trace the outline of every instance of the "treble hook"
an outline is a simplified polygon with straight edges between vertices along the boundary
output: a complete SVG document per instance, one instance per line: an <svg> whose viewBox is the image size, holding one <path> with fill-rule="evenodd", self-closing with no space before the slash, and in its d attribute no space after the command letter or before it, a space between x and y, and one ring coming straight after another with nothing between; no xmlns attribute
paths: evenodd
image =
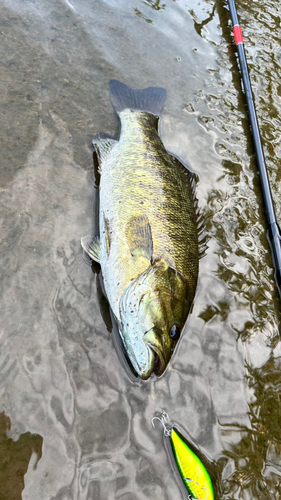
<svg viewBox="0 0 281 500"><path fill-rule="evenodd" d="M155 427L153 420L159 420L162 424L164 428L164 434L165 436L169 436L171 435L172 427L173 427L171 423L168 415L166 411L162 410L160 410L160 416L156 416L151 419L151 423L154 429Z"/></svg>

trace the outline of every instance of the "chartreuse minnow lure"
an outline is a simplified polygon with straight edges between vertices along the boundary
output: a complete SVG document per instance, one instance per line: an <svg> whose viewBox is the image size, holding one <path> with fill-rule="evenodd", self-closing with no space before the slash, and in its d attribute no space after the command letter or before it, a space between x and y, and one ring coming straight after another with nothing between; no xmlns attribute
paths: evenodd
<svg viewBox="0 0 281 500"><path fill-rule="evenodd" d="M170 437L173 453L179 472L188 492L188 498L194 500L214 500L214 493L212 483L209 475L206 469L202 463L192 450L187 445L180 436L170 421L167 412L161 411L160 416L153 417L152 424L154 427L153 420L156 419L160 420L164 428L164 435Z"/></svg>

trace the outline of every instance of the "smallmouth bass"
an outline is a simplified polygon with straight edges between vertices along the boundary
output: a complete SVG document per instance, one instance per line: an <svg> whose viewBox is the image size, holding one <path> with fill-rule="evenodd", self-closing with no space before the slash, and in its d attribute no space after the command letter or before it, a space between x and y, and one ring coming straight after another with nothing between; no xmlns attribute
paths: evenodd
<svg viewBox="0 0 281 500"><path fill-rule="evenodd" d="M101 177L99 195L99 237L94 238L87 236L81 239L82 247L92 259L100 263L106 295L117 323L119 332L128 357L136 373L143 379L148 379L153 372L160 376L167 366L185 323L194 298L197 282L199 257L205 250L203 222L198 210L198 204L195 194L195 182L192 174L178 159L167 152L158 134L158 121L166 99L166 90L152 87L142 90L133 90L113 79L110 83L110 98L121 124L120 135L118 140L106 134L98 134L92 141L98 160Z"/></svg>

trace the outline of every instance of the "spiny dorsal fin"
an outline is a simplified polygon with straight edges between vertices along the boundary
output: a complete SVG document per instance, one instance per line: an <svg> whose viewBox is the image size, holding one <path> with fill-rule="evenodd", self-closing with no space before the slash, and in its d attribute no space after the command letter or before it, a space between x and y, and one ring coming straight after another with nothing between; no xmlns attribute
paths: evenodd
<svg viewBox="0 0 281 500"><path fill-rule="evenodd" d="M175 155L169 152L169 154L174 162L181 170L184 174L190 186L192 193L193 198L193 202L195 210L196 221L198 234L198 243L199 259L204 256L208 247L207 243L208 239L205 229L205 223L201 212L198 206L198 200L196 196L196 183L194 174L187 165L183 164Z"/></svg>
<svg viewBox="0 0 281 500"><path fill-rule="evenodd" d="M198 235L198 243L199 255L199 259L200 259L206 255L206 252L208 248L208 240L209 240L208 236L205 232L205 225L204 228L200 230L199 234Z"/></svg>
<svg viewBox="0 0 281 500"><path fill-rule="evenodd" d="M180 169L184 174L189 185L192 191L193 199L193 203L196 210L198 206L198 200L196 196L196 186L195 175L190 168L181 161L177 156L172 153L171 154L168 150L168 153L173 161Z"/></svg>
<svg viewBox="0 0 281 500"><path fill-rule="evenodd" d="M100 259L101 245L100 239L97 237L93 238L92 236L88 235L81 238L81 245L83 249L91 258L92 259L97 262L100 263Z"/></svg>
<svg viewBox="0 0 281 500"><path fill-rule="evenodd" d="M140 216L132 217L129 221L126 226L126 237L129 248L132 256L137 257L141 256L147 258L151 263L152 259L153 249L153 244L151 228L150 224L146 215L142 215Z"/></svg>
<svg viewBox="0 0 281 500"><path fill-rule="evenodd" d="M103 133L99 133L93 138L92 143L94 149L97 155L99 163L99 167L100 167L102 162L107 155L111 150L118 142L118 141L108 134Z"/></svg>

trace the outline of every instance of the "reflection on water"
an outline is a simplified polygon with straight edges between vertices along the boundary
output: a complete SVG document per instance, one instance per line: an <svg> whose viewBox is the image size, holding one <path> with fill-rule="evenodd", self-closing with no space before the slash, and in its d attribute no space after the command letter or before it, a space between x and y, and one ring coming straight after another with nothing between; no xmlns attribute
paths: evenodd
<svg viewBox="0 0 281 500"><path fill-rule="evenodd" d="M247 379L249 386L253 391L253 401L249 403L249 411L250 427L238 425L232 425L242 437L238 443L229 447L225 455L235 463L235 470L226 482L227 494L233 495L238 492L238 498L261 498L271 500L280 498L281 490L280 474L281 470L281 437L280 433L281 423L281 357L275 358L272 355L263 367L257 369L247 365L248 374Z"/></svg>
<svg viewBox="0 0 281 500"><path fill-rule="evenodd" d="M148 23L153 23L153 21L147 17L136 7L135 6L134 11L138 17L142 18L144 20Z"/></svg>
<svg viewBox="0 0 281 500"><path fill-rule="evenodd" d="M193 9L190 9L189 12L192 17L193 17L194 21L194 27L199 36L202 36L202 30L204 27L206 25L213 20L215 14L216 8L216 2L214 2L212 8L212 10L209 16L202 21L200 23Z"/></svg>
<svg viewBox="0 0 281 500"><path fill-rule="evenodd" d="M166 4L161 1L163 0L155 0L157 1L149 0L143 0L143 4L144 4L148 6L157 11L159 11L165 9L166 5Z"/></svg>
<svg viewBox="0 0 281 500"><path fill-rule="evenodd" d="M26 474L31 457L33 453L37 456L33 461L33 469L36 469L38 462L42 456L42 448L43 440L41 436L37 434L32 434L28 432L21 434L19 438L15 441L12 439L7 437L7 433L11 427L11 422L8 416L6 416L4 412L0 414L0 496L2 500L21 500L21 494L24 487L24 475Z"/></svg>
<svg viewBox="0 0 281 500"><path fill-rule="evenodd" d="M156 1L150 0L142 0L142 2L141 3L148 7L149 7L156 11L161 11L165 9L166 5L166 4L161 1L163 0L154 0ZM152 24L153 22L153 20L152 20L148 17L141 11L136 7L133 8L133 9L137 16L143 19L147 22ZM175 1L177 0L173 0L171 1Z"/></svg>
<svg viewBox="0 0 281 500"><path fill-rule="evenodd" d="M0 410L10 417L12 423L8 439L3 415L3 443L15 451L22 442L23 464L17 485L23 499L115 500L183 499L160 438L151 428L150 419L161 407L190 435L204 453L219 465L218 500L280 499L280 363L280 304L274 281L271 257L265 231L261 194L226 2L207 0L133 0L129 6L127 0L49 0L37 1L5 0L0 4L1 99L0 232L1 367ZM159 130L167 149L187 159L198 178L197 194L210 237L208 253L200 262L199 282L193 310L165 376L143 383L129 378L116 354L109 311L100 286L98 272L84 263L79 238L95 230L96 194L97 190L92 163L91 138L100 130L115 134L118 127L109 99L108 81L113 77L136 89L159 85L166 88L168 97ZM238 0L237 7L245 41L251 77L277 215L281 219L280 131L281 127L280 74L280 5L274 0ZM39 456L43 437L45 450L35 471L30 458L33 449ZM16 452L12 452L6 464L14 471Z"/></svg>

